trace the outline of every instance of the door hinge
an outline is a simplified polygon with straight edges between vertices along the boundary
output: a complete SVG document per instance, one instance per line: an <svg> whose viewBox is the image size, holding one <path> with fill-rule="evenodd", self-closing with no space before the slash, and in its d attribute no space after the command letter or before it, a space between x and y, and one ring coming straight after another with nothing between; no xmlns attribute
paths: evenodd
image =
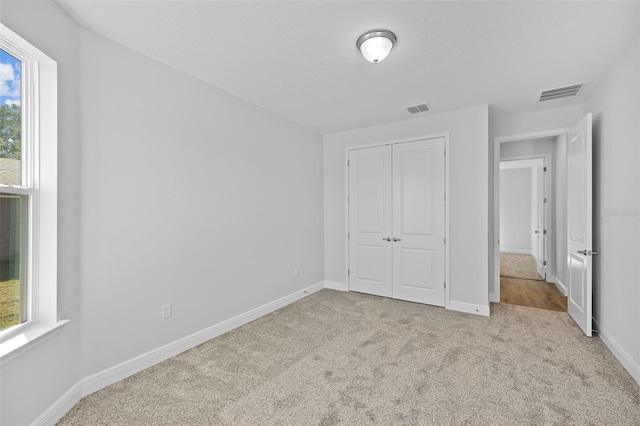
<svg viewBox="0 0 640 426"><path fill-rule="evenodd" d="M350 165L350 161L347 162L348 168Z"/></svg>
<svg viewBox="0 0 640 426"><path fill-rule="evenodd" d="M544 198L544 203L547 203L547 198Z"/></svg>
<svg viewBox="0 0 640 426"><path fill-rule="evenodd" d="M543 234L546 235L547 234L547 230L543 230Z"/></svg>
<svg viewBox="0 0 640 426"><path fill-rule="evenodd" d="M446 282L444 282L444 287L446 290Z"/></svg>
<svg viewBox="0 0 640 426"><path fill-rule="evenodd" d="M348 239L350 239L350 233L348 233Z"/></svg>
<svg viewBox="0 0 640 426"><path fill-rule="evenodd" d="M446 236L444 239L444 243L446 246Z"/></svg>
<svg viewBox="0 0 640 426"><path fill-rule="evenodd" d="M545 166L543 169L544 173L545 172L547 171L547 167Z"/></svg>
<svg viewBox="0 0 640 426"><path fill-rule="evenodd" d="M546 266L547 265L547 261L543 261L543 266Z"/></svg>
<svg viewBox="0 0 640 426"><path fill-rule="evenodd" d="M348 274L350 277L350 269L348 269Z"/></svg>

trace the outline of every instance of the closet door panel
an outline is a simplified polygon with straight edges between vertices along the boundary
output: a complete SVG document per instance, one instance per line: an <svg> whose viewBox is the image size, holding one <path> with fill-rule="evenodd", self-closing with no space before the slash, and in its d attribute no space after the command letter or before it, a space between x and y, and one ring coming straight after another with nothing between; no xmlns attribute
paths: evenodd
<svg viewBox="0 0 640 426"><path fill-rule="evenodd" d="M392 296L392 242L386 240L391 234L392 223L391 172L391 146L384 146L350 151L349 158L349 290L390 297Z"/></svg>
<svg viewBox="0 0 640 426"><path fill-rule="evenodd" d="M440 306L444 306L445 232L445 183L444 138L440 138L393 145L393 236L396 241L393 244L393 297L400 299Z"/></svg>
<svg viewBox="0 0 640 426"><path fill-rule="evenodd" d="M398 201L401 205L397 206L401 215L396 222L394 233L408 235L432 235L434 226L433 222L434 218L433 208L434 204L434 177L432 173L434 166L434 151L430 150L404 151L398 148L397 152L399 168L396 175L399 181L397 186L400 190Z"/></svg>
<svg viewBox="0 0 640 426"><path fill-rule="evenodd" d="M403 281L399 285L405 288L430 289L434 281L433 277L434 261L434 250L403 247L399 249L400 269L403 273L399 278Z"/></svg>

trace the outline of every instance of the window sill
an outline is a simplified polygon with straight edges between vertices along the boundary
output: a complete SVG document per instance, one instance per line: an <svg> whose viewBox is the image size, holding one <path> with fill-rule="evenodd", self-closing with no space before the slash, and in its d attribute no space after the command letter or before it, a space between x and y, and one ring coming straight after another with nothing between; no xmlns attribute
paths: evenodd
<svg viewBox="0 0 640 426"><path fill-rule="evenodd" d="M37 323L25 328L22 332L0 344L0 365L4 365L17 357L47 340L60 332L60 328L71 320L61 320L54 323Z"/></svg>

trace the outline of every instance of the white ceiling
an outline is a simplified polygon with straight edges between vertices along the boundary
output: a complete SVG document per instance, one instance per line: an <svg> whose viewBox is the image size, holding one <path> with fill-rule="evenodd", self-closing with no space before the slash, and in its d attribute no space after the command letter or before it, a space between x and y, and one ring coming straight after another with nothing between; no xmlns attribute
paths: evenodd
<svg viewBox="0 0 640 426"><path fill-rule="evenodd" d="M326 133L406 119L488 103L497 109L522 112L581 103L631 42L639 30L638 2L585 1L561 2L518 1L503 2L387 1L366 2L362 1L118 1L58 0L64 9L83 26L136 51L174 67L317 132ZM389 29L397 34L397 45L385 61L377 65L366 62L355 48L356 39L364 32L376 28ZM537 102L541 90L584 81L590 82L577 98ZM432 112L411 115L403 107L424 102L431 106Z"/></svg>

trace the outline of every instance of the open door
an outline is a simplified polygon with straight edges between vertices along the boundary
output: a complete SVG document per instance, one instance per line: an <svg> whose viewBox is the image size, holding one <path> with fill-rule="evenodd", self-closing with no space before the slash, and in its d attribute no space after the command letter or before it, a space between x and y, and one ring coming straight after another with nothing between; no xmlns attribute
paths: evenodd
<svg viewBox="0 0 640 426"><path fill-rule="evenodd" d="M536 202L537 216L536 227L535 231L536 239L536 267L538 275L544 279L546 279L546 255L545 251L546 243L546 211L546 198L545 191L546 187L545 176L546 163L542 160L537 160L542 162L542 165L535 167L537 184Z"/></svg>
<svg viewBox="0 0 640 426"><path fill-rule="evenodd" d="M568 198L567 210L568 220L567 224L568 232L568 311L571 316L588 337L592 335L592 257L595 253L592 246L592 115L588 114L568 132L567 174L567 190Z"/></svg>

